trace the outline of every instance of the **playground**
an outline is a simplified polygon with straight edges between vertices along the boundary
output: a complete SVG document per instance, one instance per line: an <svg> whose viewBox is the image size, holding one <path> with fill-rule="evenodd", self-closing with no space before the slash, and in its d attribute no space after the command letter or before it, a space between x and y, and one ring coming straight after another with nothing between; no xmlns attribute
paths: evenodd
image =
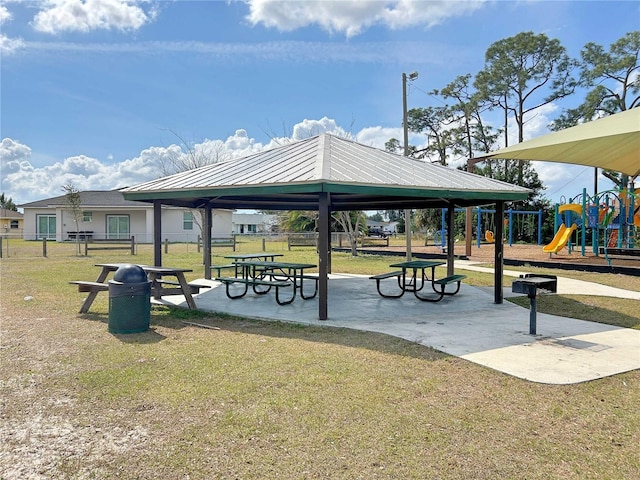
<svg viewBox="0 0 640 480"><path fill-rule="evenodd" d="M551 242L543 247L543 251L551 256L565 249L570 253L578 250L581 256L587 256L587 251L604 258L610 266L614 257L640 257L640 248L638 248L638 227L640 227L640 196L632 191L620 190L609 190L589 196L584 188L582 193L567 200L562 198L560 203L554 206L554 237Z"/></svg>
<svg viewBox="0 0 640 480"><path fill-rule="evenodd" d="M588 266L599 267L626 267L637 268L640 276L640 195L636 192L609 190L590 196L584 188L582 193L570 198L562 197L559 203L555 205L553 213L553 237L546 245L542 241L542 211L525 211L507 210L503 221L505 229L504 246L504 263L523 262L540 262L551 268L555 266L566 269L575 266L586 270ZM495 253L494 244L495 210L474 208L473 224L474 238L470 255L467 255L463 240L456 244L454 255L478 262L493 262ZM444 209L441 216L442 227L433 238L426 241L424 246L412 246L412 254L443 254L446 238L441 232L445 231ZM388 248L395 251L403 250L403 246ZM529 243L521 242L526 237ZM462 208L455 211L462 212Z"/></svg>
<svg viewBox="0 0 640 480"><path fill-rule="evenodd" d="M558 266L570 267L571 265L580 266L595 266L630 267L638 269L640 275L640 257L610 257L610 264L603 255L598 256L588 250L584 256L576 249L570 254L566 248L551 256L543 251L542 245L530 244L514 244L510 247L507 243L504 247L504 258L507 264L509 260L520 261L531 261L548 263L551 267ZM465 246L462 242L455 246L455 255L460 257L465 256L470 260L486 263L493 263L495 252L494 245L490 243L483 243L480 248L473 244L470 257L465 255ZM426 246L412 245L412 254L427 254L431 255L442 254L442 249L437 246ZM399 251L405 252L406 246L390 246L384 250Z"/></svg>

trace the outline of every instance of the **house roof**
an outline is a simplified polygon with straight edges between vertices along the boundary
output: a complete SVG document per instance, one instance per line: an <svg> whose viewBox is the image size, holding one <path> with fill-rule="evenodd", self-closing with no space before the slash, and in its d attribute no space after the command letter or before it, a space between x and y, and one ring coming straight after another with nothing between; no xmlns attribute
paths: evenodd
<svg viewBox="0 0 640 480"><path fill-rule="evenodd" d="M233 223L250 224L262 224L274 221L277 217L276 215L259 213L233 213L232 218Z"/></svg>
<svg viewBox="0 0 640 480"><path fill-rule="evenodd" d="M130 200L126 200L120 190L100 191L80 191L81 206L84 208L91 207L126 207L149 208L146 203ZM46 208L67 207L66 195L59 196L19 205L22 208Z"/></svg>
<svg viewBox="0 0 640 480"><path fill-rule="evenodd" d="M0 208L0 218L7 219L21 219L23 218L23 214L19 212L12 210L4 208Z"/></svg>
<svg viewBox="0 0 640 480"><path fill-rule="evenodd" d="M490 153L482 158L497 158L547 161L583 165L603 168L623 173L633 177L640 175L640 108L634 108L629 110L563 130L545 135Z"/></svg>
<svg viewBox="0 0 640 480"><path fill-rule="evenodd" d="M148 201L159 200L163 203L200 208L208 203L214 208L265 208L285 210L313 210L318 208L318 195L322 192L330 193L332 210L388 209L442 207L453 203L459 206L479 205L503 200L510 201L526 199L530 190L485 177L384 151L325 133L317 136L238 159L206 166L122 189L126 199Z"/></svg>

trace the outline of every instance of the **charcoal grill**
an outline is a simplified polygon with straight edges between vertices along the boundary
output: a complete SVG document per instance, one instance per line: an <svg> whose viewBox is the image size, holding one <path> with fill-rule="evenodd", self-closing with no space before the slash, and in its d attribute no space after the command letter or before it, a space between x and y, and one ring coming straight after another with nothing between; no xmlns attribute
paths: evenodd
<svg viewBox="0 0 640 480"><path fill-rule="evenodd" d="M535 336L537 328L537 304L536 299L538 294L543 293L557 293L557 277L553 275L526 274L520 275L519 279L512 281L512 292L517 293L526 294L530 301L530 320L529 333Z"/></svg>

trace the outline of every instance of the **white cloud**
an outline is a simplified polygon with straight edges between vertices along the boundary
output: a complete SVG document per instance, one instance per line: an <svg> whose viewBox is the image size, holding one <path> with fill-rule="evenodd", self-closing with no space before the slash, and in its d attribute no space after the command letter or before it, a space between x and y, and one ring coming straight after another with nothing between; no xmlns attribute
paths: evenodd
<svg viewBox="0 0 640 480"><path fill-rule="evenodd" d="M328 132L333 133L344 138L348 137L348 133L343 129L337 125L336 121L325 116L319 120L313 120L305 119L301 122L295 125L293 129L292 140L295 141Z"/></svg>
<svg viewBox="0 0 640 480"><path fill-rule="evenodd" d="M261 24L283 31L291 31L314 24L331 33L338 32L350 37L360 34L365 29L375 25L382 25L392 29L421 25L429 27L439 24L448 18L470 13L480 8L484 2L482 0L442 1L418 2L409 0L389 1L370 0L332 1L321 0L286 2L279 0L249 0L250 12L247 18L253 25Z"/></svg>
<svg viewBox="0 0 640 480"><path fill-rule="evenodd" d="M63 185L72 184L81 190L108 190L138 184L163 176L162 166L174 159L188 156L187 151L176 144L165 147L152 146L141 151L138 156L116 164L82 155L73 156L43 167L34 167L31 163L32 151L30 147L10 138L4 138L0 144L1 191L19 204L61 195ZM190 147L199 156L204 155L222 161L246 156L291 142L328 132L347 138L352 136L333 119L325 117L317 120L305 119L293 126L291 137L275 137L265 144L256 141L242 128L225 139L207 139ZM581 193L583 187L590 187L593 182L593 168L545 162L535 162L534 166L544 184L548 187L546 194L555 201L562 195L569 197ZM374 126L365 128L354 134L353 137L357 142L384 150L384 144L391 138L402 139L403 129ZM545 133L547 121L543 111L532 117L528 125L529 132ZM423 149L426 144L426 136L411 134L410 143ZM609 184L601 180L604 189ZM552 112L554 107L549 107L546 112ZM450 163L452 167L458 166L454 161Z"/></svg>
<svg viewBox="0 0 640 480"><path fill-rule="evenodd" d="M10 38L3 34L0 34L0 54L5 55L10 55L14 53L19 49L24 46L23 40L18 38ZM13 17L11 13L4 5L0 5L0 26L1 26L9 22Z"/></svg>
<svg viewBox="0 0 640 480"><path fill-rule="evenodd" d="M392 138L399 140L400 144L403 145L404 132L401 127L387 127L376 126L372 127L367 127L359 131L356 135L355 139L359 143L383 150L385 149L385 144ZM409 144L414 146L420 150L426 148L427 144L427 139L426 135L421 133L409 132Z"/></svg>
<svg viewBox="0 0 640 480"><path fill-rule="evenodd" d="M152 146L141 151L138 156L115 164L109 163L83 155L72 156L43 167L34 167L31 162L32 151L30 147L10 138L4 138L0 144L0 164L2 173L1 190L17 204L21 204L60 195L64 184L72 184L81 190L108 190L142 183L162 176L171 172L162 168L175 160L185 160L189 154L186 149L174 144L167 147ZM273 138L269 143L263 144L250 137L245 129L240 129L224 140L207 139L190 147L197 156L204 156L222 161L246 156L296 140L326 132L330 132L346 136L345 131L338 126L335 120L325 117L319 120L305 120L294 126L292 137Z"/></svg>
<svg viewBox="0 0 640 480"><path fill-rule="evenodd" d="M374 127L367 127L358 132L357 137L356 136L358 142L375 148L384 149L385 147L385 143L392 138L396 138L402 142L403 136L403 129L399 127L397 128L393 128L376 126Z"/></svg>
<svg viewBox="0 0 640 480"><path fill-rule="evenodd" d="M149 15L133 1L125 0L49 0L44 3L44 9L35 16L32 23L34 29L47 33L55 34L65 31L72 31L87 32L101 29L108 30L112 29L121 30L136 30L140 28L150 20L153 14Z"/></svg>
<svg viewBox="0 0 640 480"><path fill-rule="evenodd" d="M6 7L2 5L0 5L0 25L4 24L12 18L12 15Z"/></svg>

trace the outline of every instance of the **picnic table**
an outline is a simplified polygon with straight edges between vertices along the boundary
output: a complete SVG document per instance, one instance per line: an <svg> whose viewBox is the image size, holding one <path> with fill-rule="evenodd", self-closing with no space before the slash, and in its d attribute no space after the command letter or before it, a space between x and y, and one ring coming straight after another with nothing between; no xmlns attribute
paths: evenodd
<svg viewBox="0 0 640 480"><path fill-rule="evenodd" d="M376 280L376 285L378 293L383 297L388 298L400 298L408 291L413 293L415 297L422 301L435 302L440 301L446 295L454 295L459 292L461 280L467 277L464 275L453 275L438 279L435 278L435 268L446 264L446 262L437 260L412 260L408 261L395 263L390 265L391 268L397 268L401 269L372 276L369 278ZM398 293L384 293L381 289L381 280L391 278L396 278L399 289ZM431 295L427 296L420 293L428 282L431 286L436 295ZM451 292L446 292L446 286L453 283L457 283L457 287L455 291Z"/></svg>
<svg viewBox="0 0 640 480"><path fill-rule="evenodd" d="M317 294L318 288L318 277L303 274L305 270L318 267L313 264L282 262L267 260L241 259L233 263L237 268L235 277L218 277L217 280L225 284L228 298L235 299L244 297L247 293L250 285L254 293L261 295L268 293L273 286L275 290L277 304L286 305L293 302L298 292L301 298L306 300L314 298ZM315 288L312 296L304 293L304 279L314 281ZM280 298L280 289L291 287L293 291L290 297L284 300ZM233 293L230 288L235 283L242 284L244 288L239 292Z"/></svg>
<svg viewBox="0 0 640 480"><path fill-rule="evenodd" d="M271 261L275 261L275 258L283 256L283 254L279 253L273 253L262 252L258 253L235 254L223 256L233 261L245 261L254 260Z"/></svg>
<svg viewBox="0 0 640 480"><path fill-rule="evenodd" d="M239 264L242 262L251 260L274 261L276 257L280 257L284 254L276 253L270 253L262 252L258 253L232 254L222 257L231 261L230 263L222 265L211 265L211 270L217 271L217 277L221 277L222 270L233 269L236 277L241 275Z"/></svg>
<svg viewBox="0 0 640 480"><path fill-rule="evenodd" d="M196 284L188 283L184 274L193 270L189 269L157 266L139 265L145 272L151 284L152 295L154 299L159 300L165 295L183 295L190 309L198 309L192 295L199 292L199 288L205 288L205 286ZM80 292L89 292L79 312L86 314L100 291L108 291L108 286L106 280L110 273L115 272L124 263L102 263L94 266L102 268L97 278L94 282L88 281L71 281L72 284L77 284ZM176 280L164 280L163 277L175 277Z"/></svg>
<svg viewBox="0 0 640 480"><path fill-rule="evenodd" d="M174 294L183 295L190 309L198 309L191 293L195 290L199 291L200 286L188 283L183 273L192 272L191 269L178 268L155 266L141 266L147 274L151 284L153 299L160 300L163 295L170 295ZM169 281L163 280L163 277L175 277L177 281ZM173 285L173 287L168 287L165 285Z"/></svg>

